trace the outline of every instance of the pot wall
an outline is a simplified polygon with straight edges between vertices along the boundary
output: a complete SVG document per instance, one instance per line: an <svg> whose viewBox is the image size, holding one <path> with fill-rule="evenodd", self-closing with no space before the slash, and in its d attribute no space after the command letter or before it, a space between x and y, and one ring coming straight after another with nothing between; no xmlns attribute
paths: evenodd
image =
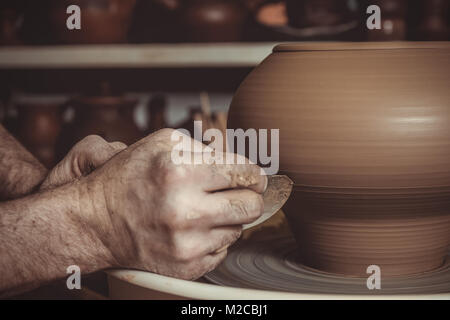
<svg viewBox="0 0 450 320"><path fill-rule="evenodd" d="M351 275L366 275L366 268L373 264L381 266L383 276L419 273L439 268L447 255L450 242L450 90L450 45L445 43L383 43L367 44L282 45L246 78L233 99L229 116L229 128L280 129L280 170L291 177L295 184L294 192L284 209L290 226L297 240L302 262L309 266L328 272Z"/></svg>
<svg viewBox="0 0 450 320"><path fill-rule="evenodd" d="M393 43L384 48L385 44L326 44L315 51L307 45L279 46L283 52L276 52L270 56L244 80L233 99L229 119L231 128L280 128L280 168L299 185L347 188L402 188L450 186L450 72L450 44L397 44Z"/></svg>

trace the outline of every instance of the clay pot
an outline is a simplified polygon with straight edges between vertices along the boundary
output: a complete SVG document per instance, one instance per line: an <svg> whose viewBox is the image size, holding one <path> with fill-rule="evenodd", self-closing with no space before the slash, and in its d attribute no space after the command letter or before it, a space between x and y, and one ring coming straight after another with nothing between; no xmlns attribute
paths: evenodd
<svg viewBox="0 0 450 320"><path fill-rule="evenodd" d="M405 40L407 35L407 14L408 0L374 0L369 2L380 7L381 13L381 29L367 30L367 39L370 41L382 41Z"/></svg>
<svg viewBox="0 0 450 320"><path fill-rule="evenodd" d="M57 163L56 146L61 130L62 125L61 110L60 112L61 101L43 98L41 99L18 102L17 105L18 112L17 127L17 136L20 142L43 164L48 168L52 168Z"/></svg>
<svg viewBox="0 0 450 320"><path fill-rule="evenodd" d="M383 276L425 272L440 267L448 253L450 241L450 148L448 143L450 135L450 72L450 43L388 43L370 43L288 44L277 46L272 54L244 80L233 100L229 116L228 128L280 129L280 172L290 176L295 183L294 192L284 209L291 228L297 240L302 262L309 266L328 272L350 275L365 275L368 265L379 265Z"/></svg>
<svg viewBox="0 0 450 320"><path fill-rule="evenodd" d="M349 9L346 4L339 0L287 0L286 2L289 21L289 25L299 28L323 26L331 26L340 24L346 22L350 13Z"/></svg>
<svg viewBox="0 0 450 320"><path fill-rule="evenodd" d="M429 0L425 1L421 1L421 20L417 32L417 38L420 40L430 40L434 41L445 40L450 40L450 27L448 23L449 13L449 9L450 5L448 0Z"/></svg>
<svg viewBox="0 0 450 320"><path fill-rule="evenodd" d="M130 145L141 138L142 134L135 123L133 118L133 114L137 101L120 96L86 96L74 100L66 104L75 110L75 117L73 121L65 130L66 135L68 131L71 137L67 139L69 145L72 145L89 135L98 135L109 142L120 141Z"/></svg>
<svg viewBox="0 0 450 320"><path fill-rule="evenodd" d="M22 7L22 3L20 1L17 3L13 3L10 1L5 1L5 3L0 4L0 46L9 45L21 45L22 43L19 36L19 31L21 24L22 13L19 11Z"/></svg>
<svg viewBox="0 0 450 320"><path fill-rule="evenodd" d="M58 41L69 44L93 44L122 43L127 41L128 32L131 22L136 0L62 0L51 0L49 16L53 32ZM81 30L69 30L66 25L66 21L69 15L66 12L68 5L79 5L82 14L81 23Z"/></svg>
<svg viewBox="0 0 450 320"><path fill-rule="evenodd" d="M186 33L186 40L197 42L227 42L238 41L242 39L243 29L247 16L246 8L239 2L235 0L187 0L182 3L180 15L183 26Z"/></svg>
<svg viewBox="0 0 450 320"><path fill-rule="evenodd" d="M286 4L283 2L278 2L276 3L268 3L261 6L259 8L256 12L255 17L256 21L260 24L267 26L272 26L276 27L285 26L288 24L288 18L286 12Z"/></svg>

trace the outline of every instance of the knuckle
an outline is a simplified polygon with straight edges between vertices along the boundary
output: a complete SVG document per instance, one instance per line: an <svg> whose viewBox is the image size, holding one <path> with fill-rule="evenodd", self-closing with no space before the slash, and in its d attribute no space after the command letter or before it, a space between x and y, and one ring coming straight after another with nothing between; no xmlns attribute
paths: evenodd
<svg viewBox="0 0 450 320"><path fill-rule="evenodd" d="M171 161L170 157L170 153L166 152L162 152L162 153L158 155L155 164L157 170L152 172L157 172L160 180L161 184L167 186L180 184L186 178L190 176L192 169L188 166L180 165L176 165Z"/></svg>
<svg viewBox="0 0 450 320"><path fill-rule="evenodd" d="M177 233L181 230L185 230L188 226L188 222L184 214L181 213L180 210L174 209L168 214L164 215L162 219L162 223L166 228L166 229L170 234L172 237L176 237Z"/></svg>
<svg viewBox="0 0 450 320"><path fill-rule="evenodd" d="M173 248L172 254L176 261L184 262L188 262L192 261L198 256L200 252L199 248L188 241L182 241L178 240L180 241L176 241L175 245Z"/></svg>
<svg viewBox="0 0 450 320"><path fill-rule="evenodd" d="M101 137L97 135L87 135L82 141L81 139L81 143L90 144L103 144L107 145L107 142Z"/></svg>
<svg viewBox="0 0 450 320"><path fill-rule="evenodd" d="M159 139L159 137L164 138L170 138L173 133L175 130L176 129L169 128L165 128L156 132L156 135Z"/></svg>
<svg viewBox="0 0 450 320"><path fill-rule="evenodd" d="M249 216L254 217L259 217L261 214L263 210L264 205L262 196L256 193L252 192L248 202L247 203L248 208Z"/></svg>

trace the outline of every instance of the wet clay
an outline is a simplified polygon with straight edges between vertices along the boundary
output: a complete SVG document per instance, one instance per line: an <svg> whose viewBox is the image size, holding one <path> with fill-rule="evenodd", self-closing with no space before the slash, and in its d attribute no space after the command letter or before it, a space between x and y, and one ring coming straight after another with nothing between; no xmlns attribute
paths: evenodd
<svg viewBox="0 0 450 320"><path fill-rule="evenodd" d="M293 185L293 181L288 177L284 175L272 175L267 178L267 185L263 194L264 207L264 211L260 218L252 223L244 225L242 230L246 230L253 227L258 225L269 219L281 209L286 202L290 195L292 191Z"/></svg>
<svg viewBox="0 0 450 320"><path fill-rule="evenodd" d="M349 275L365 275L368 265L380 265L383 276L422 273L442 266L450 245L450 89L450 44L437 42L419 43L391 43L363 43L285 44L277 46L272 54L246 78L238 90L232 102L228 124L229 128L280 129L280 172L289 176L295 182L294 191L284 210L298 245L300 258L304 264L328 272Z"/></svg>
<svg viewBox="0 0 450 320"><path fill-rule="evenodd" d="M260 177L250 173L238 173L231 171L228 174L230 180L230 184L231 188L242 187L242 188L246 188L252 186L253 186L259 183Z"/></svg>

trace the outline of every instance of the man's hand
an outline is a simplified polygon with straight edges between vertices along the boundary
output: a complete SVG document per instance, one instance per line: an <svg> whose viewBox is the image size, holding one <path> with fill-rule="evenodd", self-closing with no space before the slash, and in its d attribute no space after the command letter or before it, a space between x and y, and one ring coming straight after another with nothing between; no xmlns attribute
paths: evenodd
<svg viewBox="0 0 450 320"><path fill-rule="evenodd" d="M86 176L98 167L102 165L109 160L115 155L128 147L123 142L115 142L109 143L99 136L91 135L78 142L65 157L65 158L52 169L42 184L40 188L41 191L57 187L63 185L83 176Z"/></svg>
<svg viewBox="0 0 450 320"><path fill-rule="evenodd" d="M12 201L0 203L0 297L19 293L66 276L67 266L78 265L84 274L115 267L134 268L185 279L195 279L216 267L226 257L226 248L240 237L242 225L256 220L263 211L262 195L268 180L262 175L259 167L253 164L231 165L208 164L176 165L171 161L171 151L176 142L171 140L173 130L164 129L119 152L123 145L107 145L99 140L81 143L67 159L60 164L59 170L64 173L50 177L44 187L64 184ZM83 151L92 143L104 151L94 153L97 161ZM90 172L93 167L98 167L89 174L67 183L71 179Z"/></svg>
<svg viewBox="0 0 450 320"><path fill-rule="evenodd" d="M0 201L12 200L23 197L37 190L48 173L47 169L28 151L0 125Z"/></svg>
<svg viewBox="0 0 450 320"><path fill-rule="evenodd" d="M172 129L164 129L140 141L117 155L82 181L82 199L89 199L92 206L91 215L83 218L85 226L91 226L94 232L110 253L112 258L111 267L136 268L185 279L196 279L214 268L226 257L226 248L240 237L242 225L256 220L263 213L263 200L261 195L266 187L267 179L262 175L259 167L253 164L231 165L206 164L176 165L171 161L171 151L175 142L171 141Z"/></svg>

